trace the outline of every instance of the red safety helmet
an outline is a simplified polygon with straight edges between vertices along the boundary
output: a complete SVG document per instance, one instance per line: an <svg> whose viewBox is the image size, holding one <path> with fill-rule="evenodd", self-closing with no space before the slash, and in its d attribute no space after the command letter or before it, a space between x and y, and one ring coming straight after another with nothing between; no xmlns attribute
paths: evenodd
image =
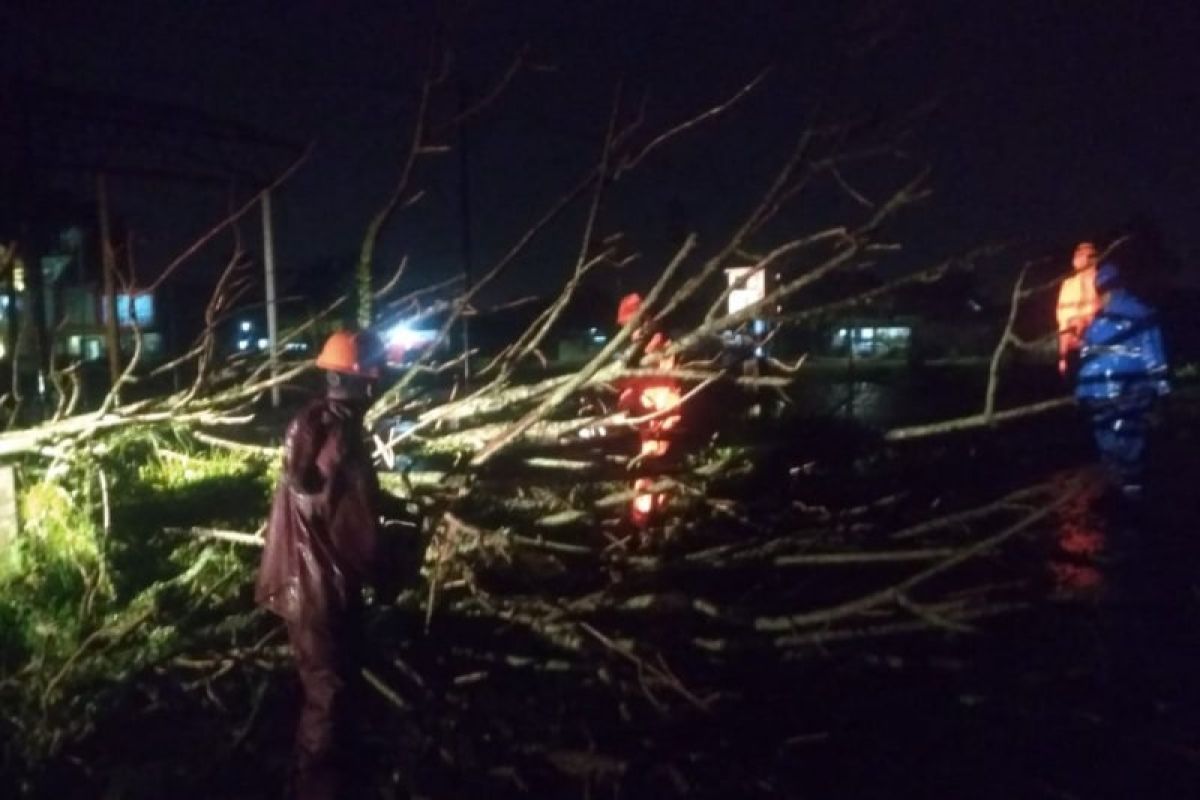
<svg viewBox="0 0 1200 800"><path fill-rule="evenodd" d="M326 340L316 361L316 366L321 369L356 376L374 379L380 376L380 367L385 359L385 352L381 341L375 334L369 331L355 333L339 329Z"/></svg>
<svg viewBox="0 0 1200 800"><path fill-rule="evenodd" d="M623 326L639 311L642 305L642 297L637 293L630 293L622 298L619 305L617 315L617 324Z"/></svg>

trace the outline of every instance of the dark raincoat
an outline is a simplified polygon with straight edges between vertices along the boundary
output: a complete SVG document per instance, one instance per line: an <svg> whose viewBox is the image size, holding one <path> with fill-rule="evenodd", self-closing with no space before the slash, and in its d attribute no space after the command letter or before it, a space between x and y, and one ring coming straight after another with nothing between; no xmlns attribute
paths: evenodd
<svg viewBox="0 0 1200 800"><path fill-rule="evenodd" d="M329 397L310 403L293 419L286 432L282 475L273 502L256 589L256 602L285 619L305 697L297 731L297 786L300 797L339 797L338 778L347 771L343 730L357 691L360 661L361 589L376 578L377 525L380 496L378 481L362 436L362 416L350 403Z"/></svg>
<svg viewBox="0 0 1200 800"><path fill-rule="evenodd" d="M375 579L379 493L378 481L362 437L361 416L347 403L330 398L311 402L291 422L286 432L282 475L273 502L256 590L256 601L290 623L325 623L331 614L343 612L355 604L363 586Z"/></svg>

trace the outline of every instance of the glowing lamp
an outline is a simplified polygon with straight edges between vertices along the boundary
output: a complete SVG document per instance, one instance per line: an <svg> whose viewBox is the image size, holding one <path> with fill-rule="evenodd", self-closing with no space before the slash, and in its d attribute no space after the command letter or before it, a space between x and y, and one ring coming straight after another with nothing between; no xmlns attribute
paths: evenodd
<svg viewBox="0 0 1200 800"><path fill-rule="evenodd" d="M727 300L728 314L734 314L749 306L762 300L765 296L765 274L763 268L745 267L725 268L728 287L732 287Z"/></svg>

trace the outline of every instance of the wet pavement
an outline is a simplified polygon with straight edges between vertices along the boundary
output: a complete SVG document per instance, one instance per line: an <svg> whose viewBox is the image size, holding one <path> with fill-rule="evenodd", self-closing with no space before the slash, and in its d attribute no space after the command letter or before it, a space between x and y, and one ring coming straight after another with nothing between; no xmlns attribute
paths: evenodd
<svg viewBox="0 0 1200 800"><path fill-rule="evenodd" d="M1168 423L1158 432L1147 495L1133 504L1098 482L1027 536L1004 558L1032 583L1034 606L1028 611L985 624L978 635L921 638L846 655L828 691L844 692L809 729L821 732L794 753L803 768L794 772L781 796L1025 798L1200 798L1200 460L1196 454L1200 421L1194 398L1175 398ZM1076 468L1091 456L1068 414L1055 425L1017 435L987 453L993 460L966 480L982 483L1043 463Z"/></svg>

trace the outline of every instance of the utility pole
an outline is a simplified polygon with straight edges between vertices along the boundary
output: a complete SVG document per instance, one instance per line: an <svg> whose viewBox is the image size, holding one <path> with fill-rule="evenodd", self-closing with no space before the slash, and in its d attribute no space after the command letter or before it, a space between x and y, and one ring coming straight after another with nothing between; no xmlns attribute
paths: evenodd
<svg viewBox="0 0 1200 800"><path fill-rule="evenodd" d="M467 127L464 119L466 108L466 96L467 88L460 71L458 78L458 110L457 133L459 148L459 181L461 248L464 278L464 293L470 290L472 278L472 236L470 194L469 161ZM469 385L471 378L469 354L470 350L470 325L465 307L462 311L462 352L464 389Z"/></svg>
<svg viewBox="0 0 1200 800"><path fill-rule="evenodd" d="M109 369L110 387L116 387L121 376L120 342L117 315L117 308L115 286L115 255L112 244L109 210L105 177L103 173L98 173L96 177L98 215L100 231L100 245L102 260L103 286L103 311L105 319L106 346Z"/></svg>
<svg viewBox="0 0 1200 800"><path fill-rule="evenodd" d="M270 189L263 191L261 204L262 212L264 279L269 351L269 373L272 381L276 378L278 369L277 354L277 313L273 225ZM280 406L280 390L278 385L272 384L271 389L271 401L273 409Z"/></svg>

